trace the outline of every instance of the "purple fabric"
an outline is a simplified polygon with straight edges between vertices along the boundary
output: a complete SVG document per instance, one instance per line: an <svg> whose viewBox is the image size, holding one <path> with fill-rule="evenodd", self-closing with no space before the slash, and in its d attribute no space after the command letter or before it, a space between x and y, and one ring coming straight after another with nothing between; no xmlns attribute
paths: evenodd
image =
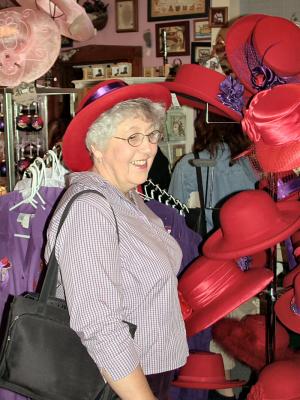
<svg viewBox="0 0 300 400"><path fill-rule="evenodd" d="M220 88L220 92L217 96L220 101L231 109L240 113L244 106L243 93L244 95L244 87L239 81L235 79L230 75L221 82L219 88Z"/></svg>
<svg viewBox="0 0 300 400"><path fill-rule="evenodd" d="M14 191L0 197L0 258L7 257L11 263L12 267L9 271L9 278L6 286L0 283L0 314L2 318L5 305L7 306L13 295L18 295L28 291L35 291L41 270L41 253L43 245L44 235L44 230L47 219L62 190L63 189L51 187L52 188L41 188L40 192L46 203L43 208L39 205L36 209L29 204L24 204L9 212L9 208L21 201L22 197L18 191ZM23 400L28 398L7 390L0 388L0 400ZM20 213L31 214L29 228L24 228L17 220ZM13 234L31 235L29 239L17 237ZM9 309L5 308L5 315Z"/></svg>
<svg viewBox="0 0 300 400"><path fill-rule="evenodd" d="M145 203L155 214L161 218L163 222L166 229L170 231L171 235L176 239L181 248L183 255L181 266L178 274L180 274L195 258L199 256L198 248L202 240L201 236L197 233L192 230L187 226L185 222L185 218L175 209L167 205L156 200L150 200Z"/></svg>
<svg viewBox="0 0 300 400"><path fill-rule="evenodd" d="M35 291L39 280L43 264L42 262L43 256L43 250L45 242L46 227L47 225L49 216L53 209L55 204L62 193L64 189L55 187L42 187L39 192L46 203L43 208L39 206L33 219L32 219L30 232L31 236L29 242L24 263L24 268L26 272L26 291Z"/></svg>
<svg viewBox="0 0 300 400"><path fill-rule="evenodd" d="M199 252L198 249L202 239L200 235L192 230L186 225L184 217L180 215L177 210L163 203L161 203L156 200L151 200L146 202L147 206L157 215L161 218L166 229L170 229L170 233L178 241L183 253L183 258L179 274L183 272L190 264L193 260L199 256ZM169 393L170 400L207 400L208 396L208 390L182 389L171 386ZM188 338L189 351L209 351L209 345L212 337L211 332L211 328L209 328L193 336Z"/></svg>

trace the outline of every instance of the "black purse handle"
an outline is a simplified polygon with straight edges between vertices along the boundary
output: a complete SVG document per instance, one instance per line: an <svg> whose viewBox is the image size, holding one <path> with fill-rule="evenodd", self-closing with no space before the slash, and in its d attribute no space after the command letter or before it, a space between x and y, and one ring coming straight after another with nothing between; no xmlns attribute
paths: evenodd
<svg viewBox="0 0 300 400"><path fill-rule="evenodd" d="M205 235L207 234L207 228L205 211L205 207L204 194L202 176L201 167L197 165L197 166L194 167L196 168L197 180L198 190L200 202L200 209L201 207L200 214L202 230L202 234ZM195 159L199 159L199 154L198 152L194 152L194 157Z"/></svg>
<svg viewBox="0 0 300 400"><path fill-rule="evenodd" d="M85 193L96 193L105 199L107 198L101 193L96 190L85 190L74 195L67 204L64 210L60 220L56 235L55 242L48 261L46 274L44 279L38 301L42 303L47 303L47 300L51 297L55 297L57 280L58 272L58 263L55 254L55 247L58 235L65 220L74 201L80 196ZM116 226L116 230L118 239L118 243L120 242L118 225L114 211L109 203L109 205L112 211Z"/></svg>

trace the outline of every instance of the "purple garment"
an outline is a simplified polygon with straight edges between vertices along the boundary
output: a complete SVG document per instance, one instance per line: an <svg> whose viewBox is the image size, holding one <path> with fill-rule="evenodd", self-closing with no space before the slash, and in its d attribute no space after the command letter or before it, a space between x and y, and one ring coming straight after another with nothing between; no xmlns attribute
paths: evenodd
<svg viewBox="0 0 300 400"><path fill-rule="evenodd" d="M181 267L179 273L182 273L199 254L198 249L202 239L200 235L192 230L186 225L184 217L180 215L177 210L163 203L161 203L155 200L146 201L146 205L157 215L161 218L166 229L170 229L171 235L176 239L182 250L183 256ZM192 389L182 389L172 386L169 392L170 400L207 400L208 396L208 390ZM212 337L211 332L211 328L209 328L193 336L188 338L189 350L209 351L209 345Z"/></svg>
<svg viewBox="0 0 300 400"><path fill-rule="evenodd" d="M5 304L5 315L8 310L8 303L11 299L13 295L18 295L28 291L35 291L41 270L41 255L44 242L44 231L47 219L63 189L51 187L52 188L41 188L40 193L46 203L42 208L39 204L36 210L31 204L23 204L11 211L8 209L22 200L22 196L19 191L14 191L0 197L0 258L7 257L11 263L12 267L9 271L9 277L6 285L0 282L0 316L2 317ZM24 400L28 398L4 389L0 388L0 400ZM32 215L28 228L23 227L17 220L21 213ZM30 236L30 238L15 237L15 234Z"/></svg>
<svg viewBox="0 0 300 400"><path fill-rule="evenodd" d="M178 275L196 258L200 255L198 249L202 239L200 235L192 230L186 225L185 218L175 209L167 205L156 200L150 200L145 203L156 215L160 217L163 222L166 229L170 231L171 235L176 239L181 248L183 255L181 266Z"/></svg>
<svg viewBox="0 0 300 400"><path fill-rule="evenodd" d="M46 237L46 229L50 215L58 199L64 190L57 187L42 187L39 192L46 203L43 207L38 207L34 217L31 222L31 227L30 232L31 236L29 242L24 263L24 268L26 272L26 291L32 292L36 290L37 286L43 266L43 254Z"/></svg>

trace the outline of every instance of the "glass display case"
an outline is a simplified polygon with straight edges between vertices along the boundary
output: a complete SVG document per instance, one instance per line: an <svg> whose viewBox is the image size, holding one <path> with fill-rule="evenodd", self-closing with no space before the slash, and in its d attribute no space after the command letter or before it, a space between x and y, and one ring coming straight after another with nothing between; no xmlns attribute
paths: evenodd
<svg viewBox="0 0 300 400"><path fill-rule="evenodd" d="M67 96L69 101L70 115L73 116L75 111L75 103L78 91L75 89L51 88L47 87L38 88L34 88L34 93L31 99L25 101L19 99L13 89L7 88L0 89L0 186L6 187L7 191L13 191L16 181L22 178L22 173L36 157L43 157L49 146L48 128L49 122L49 104L50 96L57 96L57 102L62 97ZM50 105L53 106L53 101Z"/></svg>

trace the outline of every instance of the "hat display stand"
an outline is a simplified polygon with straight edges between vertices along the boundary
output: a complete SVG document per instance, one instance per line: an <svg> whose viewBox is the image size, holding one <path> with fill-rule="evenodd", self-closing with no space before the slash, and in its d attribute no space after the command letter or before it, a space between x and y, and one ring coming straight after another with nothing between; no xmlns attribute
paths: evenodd
<svg viewBox="0 0 300 400"><path fill-rule="evenodd" d="M267 296L266 323L266 363L269 364L274 362L276 329L276 316L274 307L279 295L279 291L277 285L277 253L276 246L269 249L270 257L269 266L273 273L273 280L270 284L268 289L266 292ZM289 187L283 188L282 181L282 174L278 173L268 173L267 179L269 187L269 193L272 197L274 201L279 201L291 194L293 185L290 184L291 190L288 190ZM292 245L289 237L284 241L287 255L292 252ZM292 182L293 176L286 175L285 180ZM292 261L288 264L291 265Z"/></svg>

